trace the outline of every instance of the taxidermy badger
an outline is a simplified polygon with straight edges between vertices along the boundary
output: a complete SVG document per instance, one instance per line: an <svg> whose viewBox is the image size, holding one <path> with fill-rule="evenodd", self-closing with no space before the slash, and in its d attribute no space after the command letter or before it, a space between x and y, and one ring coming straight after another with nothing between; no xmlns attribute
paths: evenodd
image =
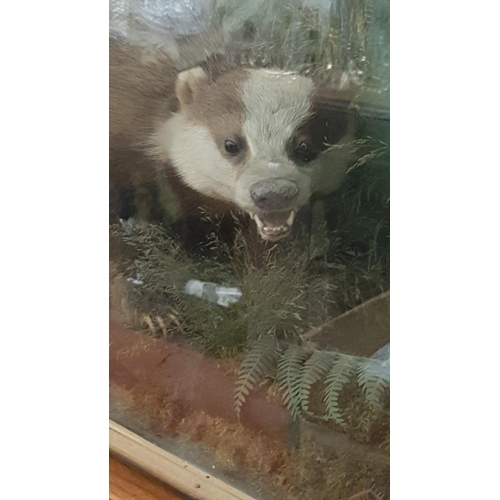
<svg viewBox="0 0 500 500"><path fill-rule="evenodd" d="M178 198L182 217L203 205L216 211L236 209L250 216L263 240L277 241L289 234L297 214L304 205L308 204L313 194L330 192L339 186L347 167L348 147L329 150L329 146L352 140L352 118L348 112L349 90L337 91L335 99L325 100L309 78L290 72L276 70L235 67L216 59L180 72L168 56L160 52L131 46L118 39L110 37L110 186L119 188L125 184L146 185L148 179L165 186Z"/></svg>

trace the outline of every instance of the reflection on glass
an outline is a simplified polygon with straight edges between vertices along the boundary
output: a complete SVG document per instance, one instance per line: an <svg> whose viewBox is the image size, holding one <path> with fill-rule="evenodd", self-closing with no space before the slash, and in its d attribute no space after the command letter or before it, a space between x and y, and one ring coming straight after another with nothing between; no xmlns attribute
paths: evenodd
<svg viewBox="0 0 500 500"><path fill-rule="evenodd" d="M389 76L388 1L303 0L294 2L217 0L165 1L113 0L110 4L110 296L111 320L110 374L111 418L156 444L257 498L389 499L389 130L388 85Z"/></svg>

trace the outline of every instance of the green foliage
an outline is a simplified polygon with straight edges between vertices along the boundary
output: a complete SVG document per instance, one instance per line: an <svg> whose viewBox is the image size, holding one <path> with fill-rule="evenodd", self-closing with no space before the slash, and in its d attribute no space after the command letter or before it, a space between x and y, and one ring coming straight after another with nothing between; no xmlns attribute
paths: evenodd
<svg viewBox="0 0 500 500"><path fill-rule="evenodd" d="M268 249L262 257L259 266L254 265L254 256L245 239L241 219L234 215L235 237L229 244L223 237L223 223L216 218L206 216L206 224L213 229L209 238L199 245L194 255L179 247L169 231L160 226L149 225L128 233L120 228L113 228L114 235L132 249L133 257L122 275L139 279L145 284L136 287L126 282L126 294L140 319L146 315L164 320L166 331L181 341L187 341L217 356L230 356L267 336L297 344L303 334L331 317L348 310L378 294L389 289L389 180L387 132L377 121L366 120L359 126L362 138L340 147L351 147L354 160L342 187L324 200L326 211L325 252L314 256L314 236L297 222L293 237ZM185 284L190 278L213 282L225 286L238 286L242 291L242 297L238 303L227 309L184 293ZM307 406L307 399L303 395L301 404Z"/></svg>
<svg viewBox="0 0 500 500"><path fill-rule="evenodd" d="M279 354L278 346L275 340L271 336L266 338L255 344L246 357L240 367L238 379L236 384L235 403L235 407L238 415L250 391L255 384L266 376L266 374L270 373L277 361Z"/></svg>
<svg viewBox="0 0 500 500"><path fill-rule="evenodd" d="M328 259L329 271L342 296L337 299L347 310L375 295L389 289L390 253L390 217L389 188L390 184L389 151L387 143L364 133L365 139L354 141L350 145L338 147L350 147L353 151L353 162L340 190L329 196L326 202L330 244ZM388 133L388 123L366 125L369 133L371 128L379 128L378 134L385 138Z"/></svg>
<svg viewBox="0 0 500 500"><path fill-rule="evenodd" d="M314 416L323 420L330 420L343 427L346 425L340 401L341 394L345 387L352 382L356 382L361 390L361 394L369 409L367 414L362 417L367 421L361 424L365 433L383 408L383 396L389 388L388 369L385 362L375 359L367 359L336 352L318 351L309 351L298 345L278 346L271 339L267 338L253 344L240 367L235 396L235 406L238 413L256 382L266 377L270 377L277 366L276 382L283 396L284 403L293 417L312 415L309 408L312 388L315 383L322 383L324 414Z"/></svg>
<svg viewBox="0 0 500 500"><path fill-rule="evenodd" d="M309 397L312 385L322 379L331 366L334 360L330 352L316 351L306 360L303 367L303 371L301 375L300 394L300 406L306 414L309 410Z"/></svg>
<svg viewBox="0 0 500 500"><path fill-rule="evenodd" d="M366 0L351 0L340 8L333 3L329 5L305 5L301 2L259 0L252 2L243 2L235 0L216 0L215 14L221 21L228 50L244 57L243 61L253 65L270 65L302 72L323 81L331 82L340 79L341 72L346 72L357 82L385 87L389 72L384 70L389 59L388 48L388 19L384 17L385 2L375 8L382 11L376 17L372 15L374 6ZM387 40L387 44L380 45L380 40Z"/></svg>
<svg viewBox="0 0 500 500"><path fill-rule="evenodd" d="M166 230L159 226L149 225L129 233L115 226L112 233L132 249L134 255L125 272L143 282L141 286L128 285L134 307L140 311L139 317L147 316L163 318L169 331L173 330L209 352L222 356L237 352L256 340L269 337L294 341L304 332L331 316L331 309L335 301L332 288L323 276L323 269L319 269L309 258L303 244L290 242L286 248L278 246L272 247L262 256L263 265L259 267L254 266L245 241L239 231L232 247L225 243L217 232L217 220L214 220L215 229L198 255L192 256L178 246ZM192 278L228 286L239 286L242 292L242 297L239 302L227 308L185 294L185 283Z"/></svg>
<svg viewBox="0 0 500 500"><path fill-rule="evenodd" d="M344 425L344 421L342 417L339 405L339 396L342 389L349 381L352 376L356 371L356 362L352 357L344 355L338 355L333 362L331 369L329 371L325 381L326 390L324 400L326 408L327 417L340 425Z"/></svg>
<svg viewBox="0 0 500 500"><path fill-rule="evenodd" d="M280 358L278 362L278 367L277 380L280 390L283 392L284 402L288 409L291 413L293 418L297 417L301 411L301 395L302 367L306 357L306 352L302 347L295 345L291 345Z"/></svg>
<svg viewBox="0 0 500 500"><path fill-rule="evenodd" d="M380 411L382 407L382 398L389 385L389 381L378 373L380 362L374 359L372 360L368 360L359 366L358 371L358 384L362 389L368 403L376 411Z"/></svg>
<svg viewBox="0 0 500 500"><path fill-rule="evenodd" d="M231 308L227 309L185 294L185 286L188 280L194 278L211 282L215 276L223 284L232 284L224 281L224 271L228 276L226 268L216 261L207 265L203 262L195 262L183 251L162 227L150 224L146 227L128 234L118 228L113 228L113 232L133 250L133 259L129 260L126 273L141 280L143 284L139 286L129 285L132 305L140 312L139 317L147 316L162 317L169 332L175 332L180 340L190 340L208 351L221 355L228 354L246 346L246 330L237 311ZM133 327L142 327L137 324Z"/></svg>
<svg viewBox="0 0 500 500"><path fill-rule="evenodd" d="M297 340L299 336L314 325L314 321L326 320L329 316L334 299L330 286L322 277L319 271L314 269L305 251L299 245L284 252L277 248L269 254L263 267L258 269L252 267L248 268L241 283L243 295L241 301L237 304L248 318L247 329L247 336L250 343L263 337L269 335L282 339Z"/></svg>

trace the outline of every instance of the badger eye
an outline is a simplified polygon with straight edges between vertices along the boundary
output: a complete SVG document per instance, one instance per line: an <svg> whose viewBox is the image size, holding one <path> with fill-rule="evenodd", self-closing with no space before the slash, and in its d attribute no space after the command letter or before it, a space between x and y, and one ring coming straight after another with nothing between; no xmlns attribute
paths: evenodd
<svg viewBox="0 0 500 500"><path fill-rule="evenodd" d="M307 163L314 160L317 156L311 145L308 141L302 141L299 145L295 150L293 155L296 160L303 163Z"/></svg>
<svg viewBox="0 0 500 500"><path fill-rule="evenodd" d="M311 150L311 146L309 142L305 141L301 142L298 149L301 151L305 152L309 152Z"/></svg>
<svg viewBox="0 0 500 500"><path fill-rule="evenodd" d="M224 145L226 151L229 155L234 156L238 154L240 150L239 146L233 141L231 140L225 140Z"/></svg>

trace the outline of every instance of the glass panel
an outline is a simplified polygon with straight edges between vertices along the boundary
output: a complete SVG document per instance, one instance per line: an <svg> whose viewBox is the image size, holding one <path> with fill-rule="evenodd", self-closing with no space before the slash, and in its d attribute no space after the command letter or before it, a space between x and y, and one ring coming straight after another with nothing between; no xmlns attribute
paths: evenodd
<svg viewBox="0 0 500 500"><path fill-rule="evenodd" d="M389 499L389 4L388 0L237 1L233 0L110 0L110 417L143 437L259 499Z"/></svg>

